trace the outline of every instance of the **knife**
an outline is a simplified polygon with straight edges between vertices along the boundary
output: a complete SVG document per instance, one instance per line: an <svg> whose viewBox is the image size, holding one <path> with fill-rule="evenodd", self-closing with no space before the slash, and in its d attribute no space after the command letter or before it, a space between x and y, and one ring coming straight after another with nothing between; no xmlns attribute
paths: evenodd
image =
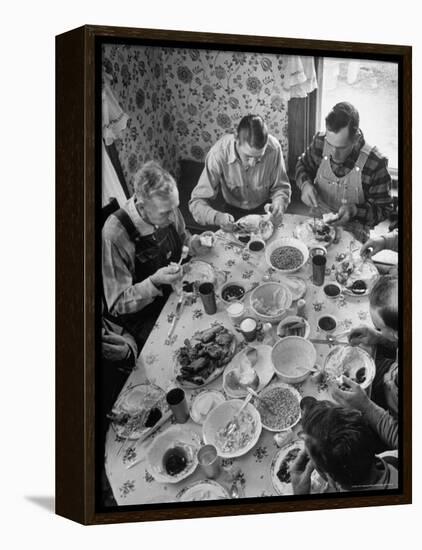
<svg viewBox="0 0 422 550"><path fill-rule="evenodd" d="M184 294L182 293L177 303L175 311L175 315L172 321L168 334L168 338L170 338L175 328L176 324L180 317L181 312L184 298Z"/></svg>

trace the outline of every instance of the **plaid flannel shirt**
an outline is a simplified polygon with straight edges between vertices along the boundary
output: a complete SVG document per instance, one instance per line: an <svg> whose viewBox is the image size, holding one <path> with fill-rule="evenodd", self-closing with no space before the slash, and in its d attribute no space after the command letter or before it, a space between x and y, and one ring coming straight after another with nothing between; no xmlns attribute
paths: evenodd
<svg viewBox="0 0 422 550"><path fill-rule="evenodd" d="M390 194L391 184L391 177L387 169L388 159L375 148L373 148L362 170L362 186L365 198L365 203L358 206L357 218L366 225L373 227L390 216L393 209L392 199ZM325 131L315 134L311 144L299 158L296 167L296 183L301 191L306 182L313 184L322 159L325 137ZM350 154L343 163L338 165L332 164L332 170L338 178L345 176L354 166L358 158L361 149L366 142L361 131L353 149Z"/></svg>

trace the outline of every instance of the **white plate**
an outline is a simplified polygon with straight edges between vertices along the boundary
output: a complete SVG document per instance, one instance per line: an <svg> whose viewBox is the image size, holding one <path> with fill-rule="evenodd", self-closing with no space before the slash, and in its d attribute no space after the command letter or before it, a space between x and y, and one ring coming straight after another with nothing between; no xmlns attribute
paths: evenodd
<svg viewBox="0 0 422 550"><path fill-rule="evenodd" d="M239 219L236 223L244 226L244 229L235 230L235 233L244 234L249 234L260 235L262 239L266 241L273 235L274 229L273 223L267 219L269 215L250 214Z"/></svg>
<svg viewBox="0 0 422 550"><path fill-rule="evenodd" d="M374 361L368 352L357 346L335 346L326 357L323 370L332 378L336 378L344 374L348 373L350 378L354 380L357 371L361 368L365 368L366 374L366 380L359 385L365 390L372 382L375 376L376 369Z"/></svg>
<svg viewBox="0 0 422 550"><path fill-rule="evenodd" d="M258 440L262 430L262 426L259 413L254 406L249 402L241 415L245 413L251 417L248 426L250 429L250 437L242 447L231 450L223 450L220 440L218 436L218 431L226 428L229 423L239 411L243 404L243 400L234 399L225 402L214 409L207 418L203 426L203 436L204 442L215 446L220 457L225 458L235 458L244 455L254 447ZM242 434L247 430L241 430Z"/></svg>
<svg viewBox="0 0 422 550"><path fill-rule="evenodd" d="M190 414L191 417L194 422L202 425L206 419L209 413L217 406L226 400L226 399L223 393L217 390L204 390L197 394L194 398L192 402ZM210 407L208 411L205 415L201 414L200 410L200 403L205 399L209 399Z"/></svg>
<svg viewBox="0 0 422 550"><path fill-rule="evenodd" d="M264 344L251 346L257 350L258 356L256 364L252 367L256 372L259 378L259 385L257 391L261 391L271 380L274 374L274 369L271 358L272 347ZM235 356L225 370L223 380L223 389L229 397L240 398L247 395L247 390L241 389L237 390L230 388L227 384L227 377L229 373L236 369L240 368L242 359L246 357L247 347Z"/></svg>
<svg viewBox="0 0 422 550"><path fill-rule="evenodd" d="M118 398L113 408L114 412L123 412L132 415L140 414L144 410L148 411L152 408L157 407L161 412L163 416L169 409L165 396L165 392L160 388L152 384L139 384L123 392ZM112 426L116 433L120 437L128 438L131 440L139 439L142 435L154 426L143 427L128 434L126 426L112 421Z"/></svg>
<svg viewBox="0 0 422 550"><path fill-rule="evenodd" d="M307 286L306 282L303 278L296 276L285 276L287 277L280 278L282 283L290 290L292 296L292 300L295 301L301 299L305 295L307 290Z"/></svg>
<svg viewBox="0 0 422 550"><path fill-rule="evenodd" d="M263 417L260 411L265 408L265 405L259 402L259 400L253 400L257 409L261 416L261 420L263 427L269 431L276 432L280 432L288 430L293 428L299 422L301 417L300 404L302 397L298 391L290 385L281 382L277 382L279 383L272 384L266 388L259 394L261 398L265 398L266 394L273 389L277 388L281 388L290 392L291 395L296 399L298 407L298 414L294 421L289 425L287 425L283 428L273 428L263 422ZM271 406L271 403L268 404Z"/></svg>
<svg viewBox="0 0 422 550"><path fill-rule="evenodd" d="M294 234L298 238L303 242L310 248L321 245L325 247L329 247L335 239L336 233L335 227L329 225L330 231L328 234L328 240L321 239L317 238L313 231L313 219L307 219L297 225Z"/></svg>
<svg viewBox="0 0 422 550"><path fill-rule="evenodd" d="M188 426L184 425L175 425L170 427L160 435L156 437L148 449L146 458L148 470L156 481L164 483L177 483L191 475L195 470L198 464L197 454L201 446L200 437L194 432L190 430ZM165 471L163 463L163 458L166 452L175 447L184 447L189 455L189 460L186 468L176 475L172 476Z"/></svg>
<svg viewBox="0 0 422 550"><path fill-rule="evenodd" d="M304 442L301 440L297 440L279 450L275 455L272 461L270 470L271 476L271 480L274 488L278 495L293 495L293 489L290 481L288 482L284 482L279 479L277 475L284 460L290 452L294 449L298 448L300 452L304 447ZM289 466L294 460L297 457L291 459L288 464Z"/></svg>
<svg viewBox="0 0 422 550"><path fill-rule="evenodd" d="M212 480L202 480L196 482L181 490L177 495L176 499L181 502L202 501L213 500L230 499L229 495L226 489L218 483Z"/></svg>

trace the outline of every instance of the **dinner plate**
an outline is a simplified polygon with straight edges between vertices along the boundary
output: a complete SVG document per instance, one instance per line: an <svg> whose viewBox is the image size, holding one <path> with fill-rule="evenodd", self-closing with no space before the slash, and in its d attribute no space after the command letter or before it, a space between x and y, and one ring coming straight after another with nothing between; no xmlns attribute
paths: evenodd
<svg viewBox="0 0 422 550"><path fill-rule="evenodd" d="M135 416L145 410L146 412L154 408L159 409L162 417L169 409L164 391L156 385L150 384L139 384L128 389L120 394L113 408L113 412L120 413L126 413L131 416ZM142 435L154 426L142 427L128 432L128 425L112 421L111 424L117 435L132 440L139 439Z"/></svg>
<svg viewBox="0 0 422 550"><path fill-rule="evenodd" d="M298 439L278 451L273 458L270 470L272 483L274 488L278 495L293 495L293 488L291 484L290 475L288 472L289 467L299 453L304 447L304 443L302 440ZM283 470L284 474L281 480L277 475L281 467L283 463ZM297 453L293 454L295 449L298 449ZM290 453L292 458L287 457Z"/></svg>
<svg viewBox="0 0 422 550"><path fill-rule="evenodd" d="M348 374L350 378L354 380L358 370L365 369L365 380L359 385L364 389L370 386L375 376L376 369L374 360L367 351L357 346L335 346L326 357L323 370L332 378L337 378L344 374Z"/></svg>
<svg viewBox="0 0 422 550"><path fill-rule="evenodd" d="M278 495L293 495L293 488L290 480L288 481L282 481L277 475L283 462L291 450L298 448L300 452L304 447L304 442L299 439L280 449L274 456L271 464L270 473L273 486ZM311 475L311 493L322 493L328 484L321 477L315 469ZM288 461L287 468L291 465L294 460L294 458Z"/></svg>
<svg viewBox="0 0 422 550"><path fill-rule="evenodd" d="M280 277L280 282L286 286L290 291L292 296L292 300L295 301L300 299L306 294L307 286L306 282L303 278L296 276L287 276L283 277Z"/></svg>
<svg viewBox="0 0 422 550"><path fill-rule="evenodd" d="M380 276L378 271L373 262L369 260L362 263L359 257L348 261L351 261L358 263L358 269L355 268L345 281L341 278L342 272L341 267L345 259L336 266L336 281L342 286L342 290L345 295L358 298L360 297L369 295L374 285ZM365 292L361 294L358 294L351 291L349 287L357 280L361 280L365 282L367 287Z"/></svg>
<svg viewBox="0 0 422 550"><path fill-rule="evenodd" d="M177 494L176 499L182 502L200 501L209 500L218 500L230 498L227 490L216 481L207 479L195 482L184 488Z"/></svg>
<svg viewBox="0 0 422 550"><path fill-rule="evenodd" d="M259 385L256 391L258 392L267 386L273 377L275 371L271 359L272 347L264 344L261 344L252 346L257 350L258 356L256 364L252 367L256 372L259 378ZM223 389L229 397L238 398L244 397L249 393L244 389L236 389L229 386L228 381L229 373L240 368L243 359L246 359L246 353L248 348L245 349L236 354L225 370L223 380Z"/></svg>
<svg viewBox="0 0 422 550"><path fill-rule="evenodd" d="M243 217L236 221L237 229L235 229L235 233L242 234L250 234L259 235L264 240L268 240L273 234L274 230L274 226L272 222L268 219L268 215L251 214Z"/></svg>
<svg viewBox="0 0 422 550"><path fill-rule="evenodd" d="M313 219L308 219L303 221L297 225L294 233L296 237L300 239L303 242L310 248L320 245L326 247L330 246L335 239L336 235L336 231L335 227L330 225L326 224L330 229L326 239L322 238L318 238L315 234L313 230Z"/></svg>
<svg viewBox="0 0 422 550"><path fill-rule="evenodd" d="M233 338L231 345L230 354L219 367L217 367L205 381L204 383L200 384L196 384L187 380L182 379L177 379L178 385L186 389L199 389L204 387L208 385L218 378L222 374L225 369L227 365L231 360L235 354L237 345L236 335L229 331L232 334ZM180 373L181 366L176 356L176 359L174 365L174 370L176 378ZM195 340L195 334L190 340L193 346L197 342L200 340ZM222 326L225 326L220 323Z"/></svg>
<svg viewBox="0 0 422 550"><path fill-rule="evenodd" d="M217 406L226 400L225 396L221 391L215 390L203 390L195 396L192 402L190 413L191 418L195 423L202 424L206 419L209 413Z"/></svg>
<svg viewBox="0 0 422 550"><path fill-rule="evenodd" d="M201 445L200 437L186 425L173 425L168 428L163 433L156 437L152 443L148 448L146 458L148 471L153 476L156 481L164 483L177 483L191 475L197 467L198 463L197 455ZM182 448L186 454L187 460L187 465L182 471L174 475L170 475L165 469L163 462L165 456L170 450L175 448Z"/></svg>

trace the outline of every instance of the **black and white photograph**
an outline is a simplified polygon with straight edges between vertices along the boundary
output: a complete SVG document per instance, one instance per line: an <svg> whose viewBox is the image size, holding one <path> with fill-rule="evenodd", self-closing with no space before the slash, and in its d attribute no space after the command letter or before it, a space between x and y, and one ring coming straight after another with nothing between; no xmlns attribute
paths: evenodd
<svg viewBox="0 0 422 550"><path fill-rule="evenodd" d="M401 443L400 288L401 277L400 192L400 64L385 59L292 54L234 48L178 47L131 42L104 41L101 46L101 190L96 196L101 225L98 232L101 313L97 318L100 355L97 365L97 411L99 508L106 511L136 506L197 502L239 503L246 499L293 499L299 496L398 494L402 481Z"/></svg>

